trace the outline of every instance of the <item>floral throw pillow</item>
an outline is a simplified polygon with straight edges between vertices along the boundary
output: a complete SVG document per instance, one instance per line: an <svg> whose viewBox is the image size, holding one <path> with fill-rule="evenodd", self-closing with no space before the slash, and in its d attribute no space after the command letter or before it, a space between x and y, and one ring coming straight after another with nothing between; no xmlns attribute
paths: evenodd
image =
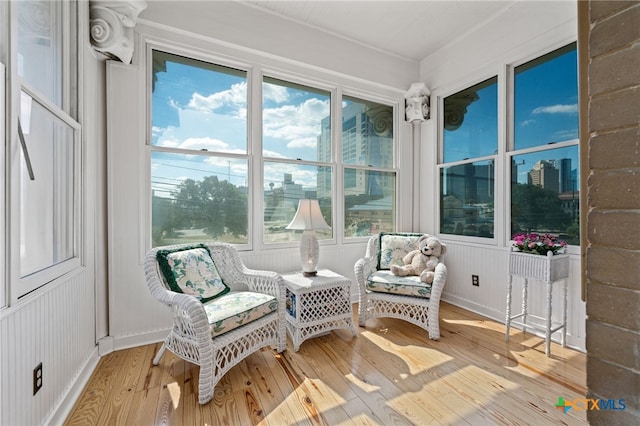
<svg viewBox="0 0 640 426"><path fill-rule="evenodd" d="M156 255L161 270L171 290L180 293L189 294L194 296L204 303L229 292L230 288L223 282L206 246L201 245L197 246L176 249L159 250Z"/></svg>
<svg viewBox="0 0 640 426"><path fill-rule="evenodd" d="M417 240L424 234L410 233L381 233L379 240L378 263L377 270L389 270L391 265L403 266L402 258L411 251L418 249Z"/></svg>

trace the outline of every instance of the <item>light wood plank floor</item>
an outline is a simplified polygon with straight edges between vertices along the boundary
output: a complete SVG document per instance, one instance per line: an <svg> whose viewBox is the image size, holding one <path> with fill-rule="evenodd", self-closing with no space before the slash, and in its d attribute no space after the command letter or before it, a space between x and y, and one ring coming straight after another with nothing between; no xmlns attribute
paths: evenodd
<svg viewBox="0 0 640 426"><path fill-rule="evenodd" d="M571 410L566 414L555 406L560 396L568 400L584 397L586 391L585 354L553 344L551 358L544 356L544 344L541 338L513 330L510 342L504 342L504 325L443 302L441 310L441 340L429 341L426 332L408 323L393 319L372 320L353 337L348 330L341 330L304 342L296 354L289 339L287 351L281 354L265 349L251 356L228 372L216 389L213 401L202 407L197 402L198 367L177 358L167 351L157 367L150 362L161 344L149 345L115 352L103 357L67 420L66 425L343 425L432 425L444 424L467 425L529 425L586 424L586 412Z"/></svg>

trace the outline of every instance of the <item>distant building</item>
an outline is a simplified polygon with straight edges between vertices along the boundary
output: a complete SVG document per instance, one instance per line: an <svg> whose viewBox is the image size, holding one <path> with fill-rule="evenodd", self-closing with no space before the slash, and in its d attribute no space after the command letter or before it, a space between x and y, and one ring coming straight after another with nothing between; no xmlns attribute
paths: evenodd
<svg viewBox="0 0 640 426"><path fill-rule="evenodd" d="M560 176L559 171L551 161L541 160L536 162L528 175L528 183L531 185L539 186L545 189L559 193L560 187Z"/></svg>
<svg viewBox="0 0 640 426"><path fill-rule="evenodd" d="M374 109L361 102L351 102L342 109L342 156L344 165L374 165L378 167L391 169L393 165L393 151L388 148L393 136L390 128L376 129L371 115L377 114L383 116L387 113L392 114L392 107L378 106ZM382 173L374 173L361 169L351 169L345 176L344 186L346 195L367 195L375 197L381 197L385 195L383 188L394 188L392 177ZM331 162L331 116L323 118L321 125L321 132L318 138L317 149L318 161ZM319 169L318 174L318 198L331 197L331 170Z"/></svg>
<svg viewBox="0 0 640 426"><path fill-rule="evenodd" d="M572 162L570 158L565 158L560 160L560 178L559 193L570 192L575 190L574 183L574 177L572 171Z"/></svg>

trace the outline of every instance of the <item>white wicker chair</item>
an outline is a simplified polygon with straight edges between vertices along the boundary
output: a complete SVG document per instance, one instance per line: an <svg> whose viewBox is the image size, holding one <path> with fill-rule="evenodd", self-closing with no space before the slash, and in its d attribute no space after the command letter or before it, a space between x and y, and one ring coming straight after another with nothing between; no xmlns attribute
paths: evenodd
<svg viewBox="0 0 640 426"><path fill-rule="evenodd" d="M251 354L268 345L274 346L279 353L286 349L286 333L284 317L285 309L285 287L281 276L274 272L251 270L246 267L233 247L224 243L206 243L222 280L233 290L242 290L268 294L276 297L278 304L276 311L244 325L212 338L211 329L204 306L196 297L171 291L159 268L156 256L157 251L163 249L172 250L190 246L185 244L161 247L150 250L145 258L144 269L147 284L153 296L171 309L173 316L173 327L154 359L153 364L157 366L165 350L168 349L179 357L200 366L199 379L199 404L205 404L213 398L215 386L226 372Z"/></svg>
<svg viewBox="0 0 640 426"><path fill-rule="evenodd" d="M441 258L441 262L436 266L434 280L431 286L431 292L428 298L370 291L367 287L367 278L376 271L378 266L381 233L370 238L368 242L365 257L358 260L354 266L354 270L359 292L359 302L358 315L359 325L364 327L367 320L372 318L389 317L401 319L414 324L426 330L430 339L436 340L440 339L439 318L439 307L441 294L447 280L447 269ZM393 233L400 236L415 236L415 234Z"/></svg>

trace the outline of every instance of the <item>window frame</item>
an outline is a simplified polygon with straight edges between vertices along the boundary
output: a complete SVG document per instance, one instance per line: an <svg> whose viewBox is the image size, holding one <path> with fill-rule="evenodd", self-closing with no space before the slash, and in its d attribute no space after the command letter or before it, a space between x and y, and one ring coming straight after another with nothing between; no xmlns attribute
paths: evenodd
<svg viewBox="0 0 640 426"><path fill-rule="evenodd" d="M572 140L568 140L519 149L515 149L515 71L517 67L539 59L556 51L566 49L573 44L577 51L577 43L575 39L562 41L546 48L505 64L507 85L509 89L505 95L507 106L507 137L504 146L505 167L504 171L505 205L504 209L505 219L505 246L511 246L511 223L512 219L511 204L512 198L511 177L512 169L508 166L514 156L536 153L575 146L578 147L578 162L577 169L580 174L580 142L579 137ZM580 254L580 245L570 245L566 246L566 254ZM579 77L576 95L579 95ZM580 118L578 114L578 132L580 127ZM576 72L578 72L578 64L576 60ZM580 177L576 181L581 182ZM581 216L580 211L577 218ZM583 236L578 236L580 240Z"/></svg>
<svg viewBox="0 0 640 426"><path fill-rule="evenodd" d="M144 175L141 180L141 193L145 194L141 207L144 214L140 221L142 249L147 250L151 244L150 145L151 133L151 77L150 49L154 49L211 63L247 71L248 97L247 110L248 130L247 153L249 160L248 234L249 238L248 244L233 244L240 251L256 251L295 248L299 246L299 240L277 243L266 243L262 237L264 225L264 198L262 191L264 184L264 161L282 161L294 164L308 164L295 159L266 158L262 156L262 93L261 86L264 75L274 79L301 85L331 93L332 137L332 162L307 162L309 164L332 167L332 196L334 200L332 208L332 238L319 240L320 245L352 244L366 242L370 237L345 237L343 220L337 218L344 217L342 147L341 133L336 128L335 122L341 122L341 106L337 99L341 99L343 92L348 96L379 103L390 106L393 111L394 136L393 141L393 168L385 171L395 173L395 229L409 222L410 210L399 209L399 200L403 176L399 170L399 141L405 136L407 124L400 118L404 111L400 106L404 93L391 89L382 94L374 92L373 86L360 88L360 83L350 83L347 88L340 80L315 71L285 70L272 61L229 53L225 54L219 49L212 48L209 43L196 40L189 46L156 35L144 34L141 40L141 48L145 53L142 81L146 88L145 105L146 123L144 133Z"/></svg>
<svg viewBox="0 0 640 426"><path fill-rule="evenodd" d="M7 130L11 151L11 157L6 174L11 185L4 198L8 201L8 209L9 214L4 223L9 223L7 243L8 281L6 290L10 293L5 299L4 306L12 306L36 291L82 268L84 261L83 231L85 222L84 215L84 197L82 193L84 182L82 127L76 118L79 110L79 80L80 54L76 48L78 31L77 23L79 10L77 2L61 2L60 20L57 24L63 28L72 30L63 32L59 55L62 76L59 89L61 92L60 107L22 79L18 73L17 45L6 46L10 64L4 76L11 83L7 88L6 96L10 106L9 111L5 113ZM26 220L21 214L21 167L25 160L18 137L18 120L22 91L30 96L49 116L70 128L73 141L73 188L72 207L74 218L71 227L73 233L71 257L60 262L50 264L46 267L22 277L20 252L22 223ZM13 38L17 38L18 26L17 6L9 4L8 21L9 32ZM36 180L38 171L34 169Z"/></svg>
<svg viewBox="0 0 640 426"><path fill-rule="evenodd" d="M502 160L504 149L505 106L504 99L504 86L505 74L504 69L497 70L493 67L482 72L454 87L437 95L437 160L436 165L437 169L435 194L437 194L436 227L438 234L452 241L479 243L490 246L497 246L503 231L499 226L502 213L497 207L503 198L500 183L502 167ZM442 196L441 192L442 184L441 178L443 169L461 165L494 160L494 219L493 237L484 237L443 233L441 232L443 219L442 210ZM496 78L497 94L496 124L497 145L495 154L473 157L448 162L444 162L444 102L445 98L494 78Z"/></svg>
<svg viewBox="0 0 640 426"><path fill-rule="evenodd" d="M217 56L177 46L172 43L148 39L144 41L145 63L144 71L145 91L145 137L144 150L145 166L144 187L141 192L145 195L144 218L140 218L143 231L144 250L153 247L152 236L152 201L153 193L151 179L151 160L153 152L160 152L187 155L200 155L214 157L247 160L247 181L248 185L247 204L247 244L236 243L232 244L239 250L252 250L255 244L253 236L254 221L250 218L254 216L254 207L252 191L252 187L254 168L252 137L253 102L252 82L255 72L249 64L221 58ZM153 54L154 50L211 64L215 66L221 66L245 72L247 85L247 111L246 126L247 142L245 154L240 154L228 152L210 151L204 152L180 148L164 147L153 145L152 140L153 127L152 118L152 93Z"/></svg>
<svg viewBox="0 0 640 426"><path fill-rule="evenodd" d="M494 238L448 234L441 234L449 240L464 243L480 244L486 246L510 247L511 243L511 176L510 162L513 156L563 148L579 145L579 139L559 142L515 150L514 129L515 124L514 101L515 68L576 43L576 39L565 39L531 53L524 57L505 59L496 66L486 67L473 74L462 83L431 95L437 99L437 158L436 162L438 186L436 192L438 201L435 224L437 229L441 229L442 216L441 209L440 177L442 168L454 165L494 159L495 163L495 195ZM495 155L467 159L456 162L444 163L444 98L482 82L496 75L498 88L498 146ZM567 245L567 254L580 254L580 245ZM580 153L578 153L578 162L581 162Z"/></svg>
<svg viewBox="0 0 640 426"><path fill-rule="evenodd" d="M318 238L319 245L335 244L337 240L336 215L337 172L336 135L335 124L337 119L336 112L338 95L336 89L330 85L310 78L306 79L300 76L287 74L271 68L264 68L256 76L256 80L260 82L254 89L259 93L259 117L255 124L259 131L259 135L256 139L254 157L259 158L260 172L258 176L260 194L256 194L256 204L260 213L255 215L260 225L255 227L261 229L258 239L260 249L299 247L299 237L289 241L277 242L270 242L265 239L264 224L264 213L265 205L264 198L265 176L265 163L276 163L306 166L331 168L331 197L333 201L331 211L331 238ZM264 155L263 114L264 109L263 94L263 84L269 80L275 80L285 84L306 87L310 89L328 93L330 106L331 146L330 162L304 159L272 157Z"/></svg>

